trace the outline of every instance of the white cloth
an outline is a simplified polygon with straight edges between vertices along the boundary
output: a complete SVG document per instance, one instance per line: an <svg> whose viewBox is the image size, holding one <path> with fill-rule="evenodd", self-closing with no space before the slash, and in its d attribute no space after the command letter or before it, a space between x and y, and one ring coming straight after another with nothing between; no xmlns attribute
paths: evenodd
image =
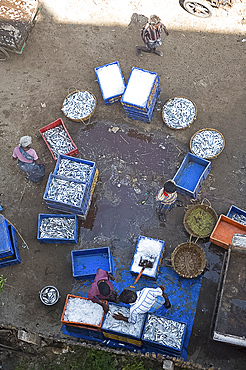
<svg viewBox="0 0 246 370"><path fill-rule="evenodd" d="M32 143L32 139L31 136L24 136L20 138L20 140L19 145L23 147L24 148L28 146Z"/></svg>

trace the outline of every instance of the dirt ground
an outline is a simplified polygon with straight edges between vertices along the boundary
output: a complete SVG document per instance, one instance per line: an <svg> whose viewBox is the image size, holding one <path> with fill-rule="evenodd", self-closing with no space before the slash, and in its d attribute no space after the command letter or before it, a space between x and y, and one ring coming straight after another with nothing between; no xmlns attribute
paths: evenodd
<svg viewBox="0 0 246 370"><path fill-rule="evenodd" d="M132 1L104 0L43 0L40 14L22 55L11 54L11 60L0 64L0 88L1 186L0 203L3 208L3 215L13 223L26 242L27 246L18 238L20 250L21 264L3 268L0 272L8 281L0 298L0 325L9 325L48 337L62 339L60 318L67 293L77 293L81 285L72 278L70 253L72 249L90 248L109 245L116 260L117 270L116 281L123 267L129 268L135 247L136 237L141 234L166 241L166 257L170 257L172 251L179 244L186 241L188 237L183 228L184 209L175 209L171 212L165 225L161 224L156 216L154 195L167 178L173 177L182 160L189 150L189 142L192 135L201 128L210 127L221 131L225 138L225 148L218 158L212 160L212 169L199 194L199 200L207 197L218 214L226 214L231 204L246 210L245 159L245 46L246 3L238 1L229 12L216 8L213 17L206 19L197 18L184 11L177 0ZM61 117L79 150L79 157L95 161L99 170L99 176L87 222L81 223L79 242L74 246L63 244L41 244L36 240L38 213L50 213L42 198L49 173L53 171L55 163L37 130ZM203 245L210 267L204 274L194 327L190 342L188 358L205 366L213 365L222 370L244 370L246 350L210 340L210 329L215 299L224 253L221 248L207 242ZM157 72L161 82L161 94L151 124L128 119L120 103L105 106L93 68L118 60L126 82L133 66ZM22 135L32 135L33 145L40 158L47 160L45 181L40 185L29 183L11 158L13 150ZM198 113L197 118L190 128L179 132L171 130L162 122L161 109L166 100L176 96L185 96L196 103ZM147 17L156 12L161 17L169 32L169 37L163 36L163 57L145 54L139 57L135 56L135 45L141 45L140 31ZM67 94L75 89L90 90L97 98L96 110L88 125L68 120L61 111L62 103ZM39 290L49 284L56 286L62 295L56 306L46 307L39 301ZM149 192L153 193L144 207L140 204ZM183 197L184 205L189 204L189 199Z"/></svg>

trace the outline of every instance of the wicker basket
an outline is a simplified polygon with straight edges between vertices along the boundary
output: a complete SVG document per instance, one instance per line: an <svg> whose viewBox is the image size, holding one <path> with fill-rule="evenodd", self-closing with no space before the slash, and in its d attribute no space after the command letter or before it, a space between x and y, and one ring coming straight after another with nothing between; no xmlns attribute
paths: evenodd
<svg viewBox="0 0 246 370"><path fill-rule="evenodd" d="M204 270L206 265L206 257L205 253L202 248L195 243L191 242L187 242L179 245L175 248L171 256L172 267L176 273L182 277L187 278L194 278L201 274Z"/></svg>
<svg viewBox="0 0 246 370"><path fill-rule="evenodd" d="M67 95L64 100L62 106L62 108L67 98L72 95L79 92L79 91L86 92L87 92L92 95L95 100L95 106L93 110L88 116L84 117L81 119L74 119L68 116L63 112L66 117L73 121L78 122L84 122L84 120L86 120L90 119L93 114L94 114L96 107L96 102L97 104L96 98L90 91L86 90L76 90L72 92Z"/></svg>
<svg viewBox="0 0 246 370"><path fill-rule="evenodd" d="M183 130L191 126L191 125L195 120L197 116L197 109L196 105L192 100L182 96L179 96L172 98L167 101L164 105L162 109L162 119L163 121L170 129L175 130ZM195 108L195 116L192 122L188 125L182 128L176 128L170 127L164 119L163 115L163 111L166 105L167 104L171 101L177 98L181 98L186 99L192 102Z"/></svg>
<svg viewBox="0 0 246 370"><path fill-rule="evenodd" d="M185 214L183 222L185 228L188 233L192 236L198 238L206 238L210 236L216 224L218 217L216 213L211 206L206 205L202 203L197 205L189 206Z"/></svg>
<svg viewBox="0 0 246 370"><path fill-rule="evenodd" d="M223 134L218 131L218 130L211 128L206 128L202 129L193 134L193 135L190 140L190 149L193 154L196 155L192 149L192 142L194 138L198 133L209 130L210 131L214 131L220 134L223 140L223 146L222 148L216 155L208 157L203 157L203 159L212 159L217 157L223 150L225 146L225 140Z"/></svg>

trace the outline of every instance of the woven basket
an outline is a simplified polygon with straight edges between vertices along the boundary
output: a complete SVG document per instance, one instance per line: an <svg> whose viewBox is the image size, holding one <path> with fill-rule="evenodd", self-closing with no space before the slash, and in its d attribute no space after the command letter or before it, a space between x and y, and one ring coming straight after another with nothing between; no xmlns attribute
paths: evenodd
<svg viewBox="0 0 246 370"><path fill-rule="evenodd" d="M223 140L223 146L219 153L216 154L216 155L208 157L204 157L203 159L212 159L217 157L223 150L225 146L225 140L223 134L218 131L218 130L211 128L205 128L203 129L202 129L193 134L193 135L190 140L190 149L193 154L196 155L192 150L192 142L194 138L198 133L209 130L210 131L215 131L220 134Z"/></svg>
<svg viewBox="0 0 246 370"><path fill-rule="evenodd" d="M191 126L191 125L195 120L197 116L197 109L196 105L192 100L182 96L179 96L172 98L167 101L164 105L162 109L162 119L163 121L170 129L178 131L176 130L183 130ZM176 128L170 127L164 119L163 115L163 111L165 107L165 105L169 103L171 101L177 98L181 98L186 99L192 102L195 107L195 116L193 120L190 124L185 127L181 128Z"/></svg>
<svg viewBox="0 0 246 370"><path fill-rule="evenodd" d="M176 273L182 277L187 278L194 278L201 274L204 270L206 265L206 257L205 253L202 248L195 243L191 242L187 242L179 245L175 248L171 256L172 267Z"/></svg>
<svg viewBox="0 0 246 370"><path fill-rule="evenodd" d="M95 101L95 106L93 110L88 116L84 117L81 119L74 119L68 116L63 112L66 117L73 121L78 122L84 122L82 121L90 119L93 114L94 114L96 107L96 102L97 104L96 97L95 98L94 94L87 90L76 90L72 92L67 95L64 100L62 106L64 105L66 99L70 96L74 94L79 92L80 91L85 91L89 93L94 97Z"/></svg>
<svg viewBox="0 0 246 370"><path fill-rule="evenodd" d="M210 236L216 224L218 217L216 213L211 206L204 205L203 202L201 204L197 204L189 207L185 214L183 222L185 228L188 233L192 236L198 238L206 238Z"/></svg>

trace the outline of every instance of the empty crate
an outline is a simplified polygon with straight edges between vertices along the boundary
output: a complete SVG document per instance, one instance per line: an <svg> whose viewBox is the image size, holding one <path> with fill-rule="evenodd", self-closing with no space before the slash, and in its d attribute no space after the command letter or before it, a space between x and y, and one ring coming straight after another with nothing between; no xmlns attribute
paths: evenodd
<svg viewBox="0 0 246 370"><path fill-rule="evenodd" d="M244 225L224 215L220 215L220 216L210 237L210 242L211 242L225 249L229 249L229 245L231 244L232 240L234 234L242 234L246 235L246 225Z"/></svg>
<svg viewBox="0 0 246 370"><path fill-rule="evenodd" d="M6 246L10 242L11 246L11 250L12 252L7 257L4 252L2 255L0 250L0 268L6 267L8 266L17 264L21 262L17 240L17 237L15 229L12 225L8 224L7 223L6 234L0 227L0 233L1 245L5 245ZM1 218L3 217L4 218L2 215Z"/></svg>

